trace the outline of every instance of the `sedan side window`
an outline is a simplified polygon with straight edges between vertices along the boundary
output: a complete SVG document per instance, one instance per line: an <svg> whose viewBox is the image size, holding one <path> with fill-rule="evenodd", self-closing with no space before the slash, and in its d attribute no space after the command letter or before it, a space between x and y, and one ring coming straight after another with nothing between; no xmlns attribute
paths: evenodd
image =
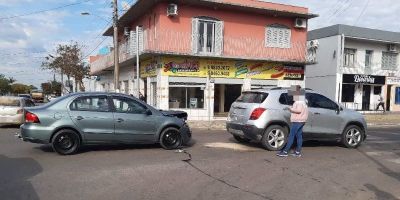
<svg viewBox="0 0 400 200"><path fill-rule="evenodd" d="M110 111L107 97L105 96L94 96L90 97L81 97L74 100L70 105L70 110L75 111L85 111L102 112L106 112Z"/></svg>
<svg viewBox="0 0 400 200"><path fill-rule="evenodd" d="M309 93L308 94L307 92L306 97L309 103L310 107L321 108L325 109L336 110L338 106L337 105L337 104L328 98L319 94Z"/></svg>
<svg viewBox="0 0 400 200"><path fill-rule="evenodd" d="M113 97L113 101L115 109L115 112L121 113L140 114L145 114L147 109L145 106L138 102L132 99L121 97Z"/></svg>

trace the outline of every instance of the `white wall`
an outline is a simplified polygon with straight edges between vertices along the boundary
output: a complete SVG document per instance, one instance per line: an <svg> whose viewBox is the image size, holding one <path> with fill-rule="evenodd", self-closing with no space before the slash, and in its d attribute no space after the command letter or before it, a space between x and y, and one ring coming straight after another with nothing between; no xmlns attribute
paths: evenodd
<svg viewBox="0 0 400 200"><path fill-rule="evenodd" d="M325 95L333 100L337 100L337 71L341 52L340 45L341 36L333 36L325 38L319 39L319 46L316 53L316 59L317 63L312 65L306 65L305 76L305 87L310 88L316 91Z"/></svg>
<svg viewBox="0 0 400 200"><path fill-rule="evenodd" d="M356 49L356 63L354 67L340 67L339 73L350 74L363 74L383 76L389 76L389 73L394 73L398 76L400 75L399 70L382 70L382 53L387 51L387 43L369 41L363 40L358 40L347 38L345 40L345 48L349 48ZM365 56L366 50L372 50L373 52L372 64L370 69L365 68ZM397 60L398 65L397 69L399 69L400 60L400 56L398 56L398 62Z"/></svg>

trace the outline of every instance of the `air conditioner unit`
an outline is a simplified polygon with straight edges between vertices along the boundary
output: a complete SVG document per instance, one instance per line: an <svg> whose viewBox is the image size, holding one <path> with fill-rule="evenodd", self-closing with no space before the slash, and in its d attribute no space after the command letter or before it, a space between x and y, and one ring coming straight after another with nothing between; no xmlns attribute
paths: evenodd
<svg viewBox="0 0 400 200"><path fill-rule="evenodd" d="M397 52L397 46L394 44L388 44L387 46L387 50L391 52Z"/></svg>
<svg viewBox="0 0 400 200"><path fill-rule="evenodd" d="M167 8L167 16L177 16L178 14L178 5L176 4L169 4Z"/></svg>
<svg viewBox="0 0 400 200"><path fill-rule="evenodd" d="M298 28L307 28L307 19L301 18L296 18L295 21L295 27Z"/></svg>
<svg viewBox="0 0 400 200"><path fill-rule="evenodd" d="M128 27L124 27L124 34L125 36L129 36L130 34L130 28Z"/></svg>

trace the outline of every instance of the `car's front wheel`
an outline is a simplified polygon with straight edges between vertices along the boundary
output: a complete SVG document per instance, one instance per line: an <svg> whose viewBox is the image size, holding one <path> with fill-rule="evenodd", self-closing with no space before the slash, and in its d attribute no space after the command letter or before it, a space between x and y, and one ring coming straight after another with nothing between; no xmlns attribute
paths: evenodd
<svg viewBox="0 0 400 200"><path fill-rule="evenodd" d="M262 146L268 150L274 151L281 150L287 142L288 130L285 128L281 126L277 125L271 125L273 126L269 126L264 133L264 134L261 141Z"/></svg>
<svg viewBox="0 0 400 200"><path fill-rule="evenodd" d="M166 128L161 134L160 139L160 144L164 149L168 150L175 149L179 148L182 144L182 138L181 134L178 129L173 127L168 127L170 128Z"/></svg>
<svg viewBox="0 0 400 200"><path fill-rule="evenodd" d="M362 142L364 133L362 129L358 126L354 125L349 125L351 126L346 127L342 135L342 142L345 147L350 148L357 148L361 143Z"/></svg>
<svg viewBox="0 0 400 200"><path fill-rule="evenodd" d="M77 152L80 146L80 139L78 135L75 131L66 129L65 130L61 130L56 133L53 138L52 142L52 146L55 152L56 152L61 155L69 155L73 154Z"/></svg>

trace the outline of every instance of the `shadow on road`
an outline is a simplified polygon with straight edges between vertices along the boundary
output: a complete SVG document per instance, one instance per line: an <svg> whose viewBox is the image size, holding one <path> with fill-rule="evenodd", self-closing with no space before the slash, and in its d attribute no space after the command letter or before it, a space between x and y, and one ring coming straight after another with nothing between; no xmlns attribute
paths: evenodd
<svg viewBox="0 0 400 200"><path fill-rule="evenodd" d="M12 129L10 128L15 129L19 129L20 127L20 125L0 125L0 129L4 129L2 128L7 129Z"/></svg>
<svg viewBox="0 0 400 200"><path fill-rule="evenodd" d="M158 149L162 150L162 147L158 144L112 144L108 145L88 145L82 146L79 150L77 154L85 153L87 152L106 151L127 150L149 149ZM51 152L55 152L54 151L51 145L40 145L42 146L33 147L47 153ZM191 140L187 145L181 147L184 148L189 148L195 145L196 141L195 140Z"/></svg>
<svg viewBox="0 0 400 200"><path fill-rule="evenodd" d="M18 200L23 199L36 200L40 200L33 186L29 181L30 178L42 172L42 167L34 159L30 158L10 158L0 154L0 199L5 200Z"/></svg>
<svg viewBox="0 0 400 200"><path fill-rule="evenodd" d="M370 190L370 191L374 192L378 200L398 200L398 198L397 198L391 194L387 192L383 191L379 189L374 185L370 184L365 184L364 186Z"/></svg>

